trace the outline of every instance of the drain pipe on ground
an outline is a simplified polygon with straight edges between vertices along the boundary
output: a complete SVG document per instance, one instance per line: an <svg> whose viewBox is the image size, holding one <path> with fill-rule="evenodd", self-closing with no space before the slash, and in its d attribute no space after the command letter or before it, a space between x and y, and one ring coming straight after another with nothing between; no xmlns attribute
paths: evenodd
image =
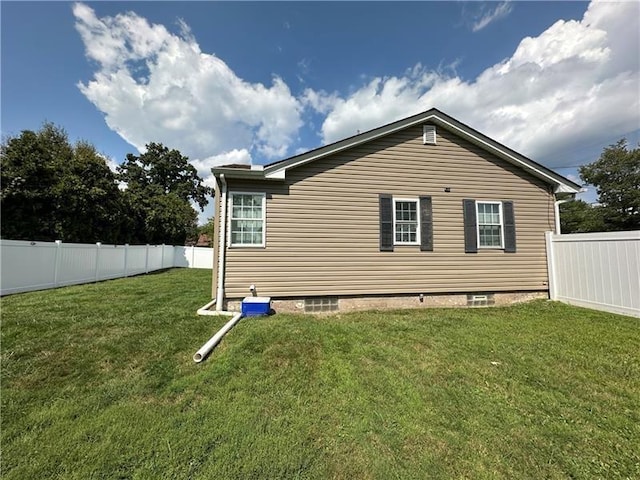
<svg viewBox="0 0 640 480"><path fill-rule="evenodd" d="M271 307L271 297L262 297L252 296L243 298L241 312L231 312L219 310L212 311L207 309L217 302L214 300L197 311L200 315L233 315L233 317L193 355L194 362L199 363L206 358L213 349L221 340L227 332L233 328L239 320L245 317L267 316L274 313ZM255 286L251 285L250 290L255 294Z"/></svg>
<svg viewBox="0 0 640 480"><path fill-rule="evenodd" d="M199 363L207 357L207 356L220 341L228 331L232 329L239 320L244 317L242 313L237 313L212 337L194 354L193 358L194 362ZM231 312L223 312L227 314Z"/></svg>

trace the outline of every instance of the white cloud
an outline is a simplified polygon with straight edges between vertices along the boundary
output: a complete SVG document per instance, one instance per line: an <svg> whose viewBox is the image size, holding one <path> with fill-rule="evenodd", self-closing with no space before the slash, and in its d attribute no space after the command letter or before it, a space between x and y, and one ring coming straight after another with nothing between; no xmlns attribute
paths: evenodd
<svg viewBox="0 0 640 480"><path fill-rule="evenodd" d="M509 1L505 1L498 4L495 8L488 11L481 10L480 18L476 19L473 23L471 27L472 31L475 32L480 31L491 23L495 21L505 17L510 13L512 9L512 5Z"/></svg>
<svg viewBox="0 0 640 480"><path fill-rule="evenodd" d="M155 141L179 150L196 164L201 163L209 167L236 157L241 152L242 162L250 162L252 153L269 158L282 158L297 139L302 106L279 77L275 76L269 86L240 79L219 57L201 51L185 22L178 19L180 34L173 34L161 25L153 25L133 12L98 18L91 7L78 3L73 8L77 29L84 43L87 57L97 63L97 69L91 81L77 84L81 91L104 115L109 127L143 153L145 143Z"/></svg>
<svg viewBox="0 0 640 480"><path fill-rule="evenodd" d="M233 150L217 155L212 156L202 159L198 159L190 162L197 170L199 175L203 178L205 178L210 175L210 171L212 167L221 165L240 164L251 164L251 155L247 149L233 149ZM213 186L213 178L208 178L208 186Z"/></svg>
<svg viewBox="0 0 640 480"><path fill-rule="evenodd" d="M253 156L277 159L302 150L298 137L302 114L315 110L323 120L320 133L326 144L434 107L438 108L528 156L554 167L571 164L570 152L578 145L609 143L617 136L640 129L640 42L639 33L640 4L636 2L614 3L591 3L581 21L559 21L537 36L524 38L510 57L486 69L476 79L465 80L456 74L457 59L452 65L429 70L419 63L400 76L367 78L362 86L346 95L307 88L297 99L282 79L275 75L269 86L240 79L218 56L202 52L185 22L178 19L179 34L170 33L163 25L154 25L132 12L99 19L88 5L74 4L77 29L85 45L86 55L98 65L92 80L78 85L82 93L103 113L109 126L142 152L146 143L157 140L189 157L203 178L208 178L211 166L232 163L250 163ZM511 7L505 1L477 19L478 28L508 14Z"/></svg>
<svg viewBox="0 0 640 480"><path fill-rule="evenodd" d="M436 107L516 150L554 167L571 164L569 156L556 157L553 152L569 152L577 145L604 141L640 128L640 38L640 4L635 2L621 3L591 3L581 21L558 21L537 37L523 39L512 56L482 72L475 80L466 81L455 75L429 71L418 65L401 77L377 77L346 97L323 94L318 98L306 92L304 103L327 115L322 126L323 141L328 143L425 110L431 107Z"/></svg>

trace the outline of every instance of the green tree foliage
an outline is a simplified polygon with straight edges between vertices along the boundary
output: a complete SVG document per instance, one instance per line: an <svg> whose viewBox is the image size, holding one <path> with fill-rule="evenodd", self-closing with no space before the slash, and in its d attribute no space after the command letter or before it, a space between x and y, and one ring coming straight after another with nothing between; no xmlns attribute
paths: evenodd
<svg viewBox="0 0 640 480"><path fill-rule="evenodd" d="M562 233L574 233L604 231L619 231L640 229L640 147L629 151L625 138L616 143L604 149L599 159L579 169L582 181L595 186L598 196L598 205L590 205L581 200L565 203L560 205Z"/></svg>
<svg viewBox="0 0 640 480"><path fill-rule="evenodd" d="M110 170L105 160L90 143L83 141L71 145L65 130L48 122L37 132L25 130L19 136L2 143L1 150L0 207L2 211L2 237L7 239L76 242L183 244L185 240L196 236L197 213L190 202L204 208L211 190L203 185L195 169L181 153L155 143L147 144L147 152L139 156L129 154L117 175ZM118 181L126 182L127 188L122 192L118 187Z"/></svg>
<svg viewBox="0 0 640 480"><path fill-rule="evenodd" d="M26 130L17 137L8 139L1 147L2 169L0 182L1 186L2 238L49 241L59 239L68 242L113 242L118 239L119 227L120 194L114 173L109 169L104 158L89 143L81 141L72 146L64 129L47 122L38 132Z"/></svg>
<svg viewBox="0 0 640 480"><path fill-rule="evenodd" d="M187 238L195 237L197 229L197 213L191 206L191 201L202 209L207 203L207 195L211 194L211 189L203 185L197 171L179 151L170 149L159 143L146 144L146 152L138 156L129 153L124 163L118 167L118 178L128 185L123 194L128 218L131 223L128 241L132 243L152 243L183 244Z"/></svg>
<svg viewBox="0 0 640 480"><path fill-rule="evenodd" d="M604 221L601 207L597 206L593 206L581 200L575 200L560 205L560 209L561 229L562 233L575 233L600 232L604 230Z"/></svg>
<svg viewBox="0 0 640 480"><path fill-rule="evenodd" d="M621 140L605 149L598 160L580 168L580 176L586 182L596 187L605 229L607 231L640 229L640 147L630 150L625 139Z"/></svg>

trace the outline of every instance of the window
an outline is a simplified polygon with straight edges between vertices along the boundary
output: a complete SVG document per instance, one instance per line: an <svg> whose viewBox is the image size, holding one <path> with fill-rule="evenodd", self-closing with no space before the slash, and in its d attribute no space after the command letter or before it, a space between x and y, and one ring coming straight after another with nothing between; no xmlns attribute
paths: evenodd
<svg viewBox="0 0 640 480"><path fill-rule="evenodd" d="M394 243L397 245L415 245L419 244L419 227L418 204L417 199L394 199Z"/></svg>
<svg viewBox="0 0 640 480"><path fill-rule="evenodd" d="M478 249L503 249L505 253L516 253L516 237L515 204L514 200L492 201L477 201L473 199L463 199L464 245L464 253L478 253Z"/></svg>
<svg viewBox="0 0 640 480"><path fill-rule="evenodd" d="M379 219L380 223L379 238L379 250L385 252L393 252L395 245L419 245L420 251L429 252L433 251L433 224L432 201L431 196L423 195L416 198L394 198L391 194L379 193Z"/></svg>
<svg viewBox="0 0 640 480"><path fill-rule="evenodd" d="M260 193L256 194L252 193L230 193L230 205L231 209L230 218L230 246L265 246L265 194Z"/></svg>
<svg viewBox="0 0 640 480"><path fill-rule="evenodd" d="M503 248L503 230L502 207L502 202L481 202L476 202L477 214L477 223L478 247L483 248Z"/></svg>

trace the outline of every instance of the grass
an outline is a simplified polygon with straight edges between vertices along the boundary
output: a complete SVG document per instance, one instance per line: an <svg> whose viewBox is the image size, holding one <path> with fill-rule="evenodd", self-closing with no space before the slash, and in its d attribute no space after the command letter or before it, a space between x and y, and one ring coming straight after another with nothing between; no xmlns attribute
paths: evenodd
<svg viewBox="0 0 640 480"><path fill-rule="evenodd" d="M436 478L639 478L640 470L640 326L636 319L542 301L505 308L457 309L355 313L320 318L280 314L267 318L243 319L204 363L193 364L192 355L227 319L196 316L195 311L209 299L210 271L178 269L158 274L2 298L2 350L1 405L2 477L6 479L47 478L200 478L204 479L299 478L389 479Z"/></svg>

